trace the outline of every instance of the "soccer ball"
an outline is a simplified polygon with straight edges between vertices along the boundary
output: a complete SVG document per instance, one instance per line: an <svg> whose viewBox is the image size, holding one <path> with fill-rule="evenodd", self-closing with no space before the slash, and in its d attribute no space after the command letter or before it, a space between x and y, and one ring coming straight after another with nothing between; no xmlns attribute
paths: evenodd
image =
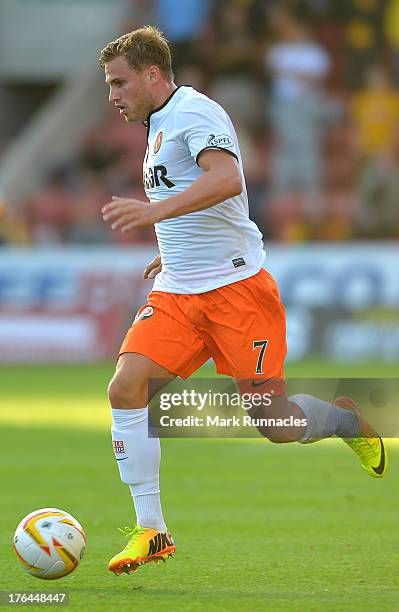
<svg viewBox="0 0 399 612"><path fill-rule="evenodd" d="M62 510L55 508L43 508L28 514L19 524L14 535L14 550L18 559L22 566L28 573L41 579L50 580L60 578L69 574L75 570L83 556L85 549L86 540L84 532L80 524L73 516Z"/></svg>

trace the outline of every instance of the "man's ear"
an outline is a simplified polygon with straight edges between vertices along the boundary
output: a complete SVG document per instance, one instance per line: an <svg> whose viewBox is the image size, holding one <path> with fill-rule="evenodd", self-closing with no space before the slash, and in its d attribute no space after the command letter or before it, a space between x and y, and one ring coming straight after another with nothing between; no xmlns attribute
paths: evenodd
<svg viewBox="0 0 399 612"><path fill-rule="evenodd" d="M156 66L150 66L148 70L148 79L151 84L155 84L159 82L160 78L160 69Z"/></svg>

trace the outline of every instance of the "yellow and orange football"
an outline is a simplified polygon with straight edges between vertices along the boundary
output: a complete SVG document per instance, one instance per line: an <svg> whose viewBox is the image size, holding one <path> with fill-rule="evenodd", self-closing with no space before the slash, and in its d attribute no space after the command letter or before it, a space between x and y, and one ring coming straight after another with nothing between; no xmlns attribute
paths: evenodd
<svg viewBox="0 0 399 612"><path fill-rule="evenodd" d="M79 564L84 554L86 543L86 538L82 526L71 514L56 508L42 508L28 514L19 524L14 535L14 550L18 560L22 566L29 574L42 579L50 580L60 578L73 572Z"/></svg>

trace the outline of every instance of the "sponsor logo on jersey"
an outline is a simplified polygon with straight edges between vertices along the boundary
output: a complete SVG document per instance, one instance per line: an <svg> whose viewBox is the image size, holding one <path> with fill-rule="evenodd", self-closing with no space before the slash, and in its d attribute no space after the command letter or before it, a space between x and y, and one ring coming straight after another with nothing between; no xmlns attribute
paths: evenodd
<svg viewBox="0 0 399 612"><path fill-rule="evenodd" d="M224 148L229 147L233 147L234 145L233 139L228 135L226 134L218 135L210 134L208 138L206 143L208 147L219 147Z"/></svg>
<svg viewBox="0 0 399 612"><path fill-rule="evenodd" d="M114 450L115 454L121 454L125 453L124 444L125 443L121 440L113 440L113 442Z"/></svg>
<svg viewBox="0 0 399 612"><path fill-rule="evenodd" d="M152 306L147 305L141 308L136 315L135 320L136 321L146 319L150 317L154 314L154 310Z"/></svg>
<svg viewBox="0 0 399 612"><path fill-rule="evenodd" d="M163 137L163 133L164 132L160 131L157 136L154 143L154 147L153 150L154 154L158 153L159 150L161 146Z"/></svg>
<svg viewBox="0 0 399 612"><path fill-rule="evenodd" d="M155 187L159 187L162 182L166 187L171 188L175 186L175 184L167 178L167 168L162 165L157 165L153 167L146 167L144 171L144 185L145 189L151 189Z"/></svg>
<svg viewBox="0 0 399 612"><path fill-rule="evenodd" d="M246 265L246 264L245 260L241 257L238 258L234 259L233 258L232 262L235 268L237 268Z"/></svg>

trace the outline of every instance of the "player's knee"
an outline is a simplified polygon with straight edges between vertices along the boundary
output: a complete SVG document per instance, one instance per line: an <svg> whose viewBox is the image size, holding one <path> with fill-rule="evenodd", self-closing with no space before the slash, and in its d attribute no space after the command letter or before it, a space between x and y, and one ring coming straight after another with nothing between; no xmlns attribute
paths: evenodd
<svg viewBox="0 0 399 612"><path fill-rule="evenodd" d="M113 377L108 386L108 395L110 403L112 407L124 407L124 405L128 399L129 394L127 389L120 382L117 377Z"/></svg>
<svg viewBox="0 0 399 612"><path fill-rule="evenodd" d="M115 375L108 385L108 395L110 403L113 408L129 409L142 408L147 405L146 389L146 385L142 384L132 376L132 380L128 381L117 375Z"/></svg>

